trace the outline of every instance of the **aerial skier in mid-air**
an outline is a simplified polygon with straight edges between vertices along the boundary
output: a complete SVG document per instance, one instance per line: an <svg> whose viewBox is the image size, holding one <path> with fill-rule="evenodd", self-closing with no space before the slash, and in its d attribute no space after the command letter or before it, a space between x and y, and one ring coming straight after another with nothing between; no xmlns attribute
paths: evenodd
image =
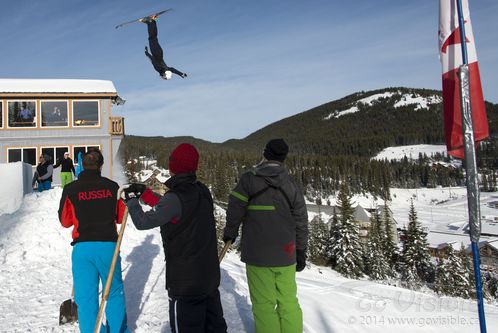
<svg viewBox="0 0 498 333"><path fill-rule="evenodd" d="M153 15L139 19L140 22L147 24L149 45L151 53L150 54L146 45L145 50L145 54L150 60L155 70L159 72L159 74L163 79L167 80L171 79L173 73L183 78L187 78L187 74L179 71L173 67L167 66L164 60L163 51L158 41L157 36L158 33L157 28L156 20L159 15Z"/></svg>

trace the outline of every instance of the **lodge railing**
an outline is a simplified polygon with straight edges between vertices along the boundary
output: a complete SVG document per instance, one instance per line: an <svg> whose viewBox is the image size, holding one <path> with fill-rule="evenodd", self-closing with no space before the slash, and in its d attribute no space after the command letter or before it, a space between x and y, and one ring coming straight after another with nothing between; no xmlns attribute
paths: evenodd
<svg viewBox="0 0 498 333"><path fill-rule="evenodd" d="M113 135L124 135L124 117L110 117L110 134Z"/></svg>

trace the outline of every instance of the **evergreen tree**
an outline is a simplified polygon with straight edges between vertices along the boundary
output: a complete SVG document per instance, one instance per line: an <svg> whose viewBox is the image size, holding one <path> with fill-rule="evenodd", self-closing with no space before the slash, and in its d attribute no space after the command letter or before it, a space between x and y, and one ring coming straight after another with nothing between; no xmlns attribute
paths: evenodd
<svg viewBox="0 0 498 333"><path fill-rule="evenodd" d="M335 244L337 244L337 243L341 236L340 226L340 222L338 216L336 212L336 209L334 209L334 212L332 217L329 221L329 240L327 249L327 253L329 258L329 262L332 267L335 267L337 263L337 258L333 255L332 250Z"/></svg>
<svg viewBox="0 0 498 333"><path fill-rule="evenodd" d="M384 201L384 205L383 209L382 220L384 229L380 231L380 235L382 242L382 247L384 255L392 268L396 265L398 254L397 244L395 242L396 237L393 233L393 223L392 218L389 207L387 204L387 201Z"/></svg>
<svg viewBox="0 0 498 333"><path fill-rule="evenodd" d="M483 173L481 177L482 181L482 190L483 192L487 192L491 191L489 189L488 182L488 178L486 173Z"/></svg>
<svg viewBox="0 0 498 333"><path fill-rule="evenodd" d="M490 273L489 278L489 280L487 284L488 285L488 289L490 293L491 297L497 299L498 297L498 279L495 273Z"/></svg>
<svg viewBox="0 0 498 333"><path fill-rule="evenodd" d="M384 280L393 275L390 264L385 256L383 248L383 238L382 221L378 212L375 212L371 217L371 221L365 253L365 273L373 280Z"/></svg>
<svg viewBox="0 0 498 333"><path fill-rule="evenodd" d="M362 276L363 266L362 254L363 250L359 235L359 228L357 224L354 220L354 211L351 202L351 195L346 182L343 182L337 199L341 212L338 234L338 238L335 243L331 245L331 255L334 259L335 265L333 268L347 277L352 278L357 278Z"/></svg>
<svg viewBox="0 0 498 333"><path fill-rule="evenodd" d="M323 221L319 215L316 215L312 220L309 225L308 248L308 257L311 262L320 265L326 265L328 262L328 245L329 241L330 233L327 226Z"/></svg>
<svg viewBox="0 0 498 333"><path fill-rule="evenodd" d="M447 292L448 295L453 296L466 298L470 298L469 292L470 284L469 275L464 263L462 261L461 257L456 254L451 245L446 248L446 255L447 259L444 267L446 272L448 276L447 285L451 287L449 289Z"/></svg>
<svg viewBox="0 0 498 333"><path fill-rule="evenodd" d="M130 159L125 165L124 171L125 175L130 182L137 182L138 180L136 176L142 169L141 169L139 164L138 164L136 159Z"/></svg>
<svg viewBox="0 0 498 333"><path fill-rule="evenodd" d="M223 238L223 234L225 226L226 216L219 208L218 210L216 205L215 207L214 214L216 226L217 242L218 253L220 252L224 245Z"/></svg>
<svg viewBox="0 0 498 333"><path fill-rule="evenodd" d="M410 205L408 227L406 231L406 237L404 243L402 258L405 267L415 267L418 277L423 281L428 281L433 273L434 270L430 261L430 254L428 248L427 236L418 220L413 201L412 198Z"/></svg>
<svg viewBox="0 0 498 333"><path fill-rule="evenodd" d="M497 189L497 183L496 170L492 169L492 187L491 191L495 192Z"/></svg>
<svg viewBox="0 0 498 333"><path fill-rule="evenodd" d="M422 286L422 282L418 274L417 269L414 263L410 264L404 263L400 263L401 269L401 283L404 287L415 290L420 288Z"/></svg>
<svg viewBox="0 0 498 333"><path fill-rule="evenodd" d="M438 258L437 261L435 272L435 281L433 287L434 291L440 295L446 295L448 294L448 290L450 286L449 282L449 278L446 270L443 258Z"/></svg>
<svg viewBox="0 0 498 333"><path fill-rule="evenodd" d="M469 276L469 294L470 298L475 299L477 298L475 282L475 275L474 270L473 263L470 257L466 252L464 246L463 248L463 244L459 252L459 256L461 259L463 264L468 272ZM481 283L482 287L483 297L487 299L492 299L492 294L488 283L486 283L486 280L482 271L481 272Z"/></svg>

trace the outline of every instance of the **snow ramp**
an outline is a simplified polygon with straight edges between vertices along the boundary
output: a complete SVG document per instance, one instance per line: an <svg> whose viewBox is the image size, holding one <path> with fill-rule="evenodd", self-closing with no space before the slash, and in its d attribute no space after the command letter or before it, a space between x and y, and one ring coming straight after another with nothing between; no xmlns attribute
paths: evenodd
<svg viewBox="0 0 498 333"><path fill-rule="evenodd" d="M26 195L19 210L12 214L0 216L0 332L79 332L77 325L58 326L59 305L70 296L72 288L70 230L60 226L56 215L62 190L56 188L49 191ZM478 332L477 309L475 302L456 298L438 297L433 294L417 292L371 282L345 279L329 268L312 266L297 275L299 300L304 314L304 332L311 333L368 332ZM137 231L129 220L122 244L122 265L127 303L128 325L133 332L169 332L168 309L168 300L165 288L165 265L159 230ZM220 289L225 316L230 332L254 332L250 301L244 267L236 253L229 253L221 265L221 284ZM490 331L498 325L498 307L486 304L487 325Z"/></svg>

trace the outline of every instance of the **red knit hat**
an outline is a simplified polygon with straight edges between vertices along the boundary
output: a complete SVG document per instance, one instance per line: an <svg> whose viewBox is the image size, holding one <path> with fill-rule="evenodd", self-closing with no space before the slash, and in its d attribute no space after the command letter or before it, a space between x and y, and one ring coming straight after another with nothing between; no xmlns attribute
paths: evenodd
<svg viewBox="0 0 498 333"><path fill-rule="evenodd" d="M169 160L169 171L175 174L190 173L195 173L198 166L199 154L197 150L193 145L187 143L183 143L176 147L170 155Z"/></svg>

